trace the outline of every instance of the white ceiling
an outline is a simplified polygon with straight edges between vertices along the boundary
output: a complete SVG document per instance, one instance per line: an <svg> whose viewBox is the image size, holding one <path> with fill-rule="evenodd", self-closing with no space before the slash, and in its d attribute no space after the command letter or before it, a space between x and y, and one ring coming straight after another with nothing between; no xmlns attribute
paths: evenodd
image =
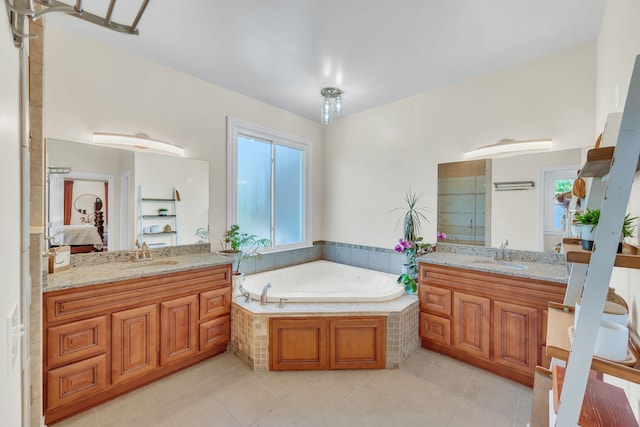
<svg viewBox="0 0 640 427"><path fill-rule="evenodd" d="M346 115L366 110L396 100L471 78L506 67L596 40L607 0L251 0L152 0L139 24L140 36L125 35L64 15L47 17L47 24L63 27L129 52L310 119L319 122L322 99L319 92L324 86L336 86L344 90L343 102ZM118 0L113 20L129 25L136 13L140 0ZM110 1L100 0L100 5L86 3L86 10L103 14Z"/></svg>

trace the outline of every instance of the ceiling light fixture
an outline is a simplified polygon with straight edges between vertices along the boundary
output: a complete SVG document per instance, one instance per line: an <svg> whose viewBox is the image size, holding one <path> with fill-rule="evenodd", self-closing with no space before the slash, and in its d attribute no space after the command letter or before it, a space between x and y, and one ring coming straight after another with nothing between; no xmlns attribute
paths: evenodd
<svg viewBox="0 0 640 427"><path fill-rule="evenodd" d="M116 148L122 148L131 150L162 154L170 154L178 156L184 156L184 151L182 147L161 141L151 139L143 135L134 135L136 136L107 133L93 133L93 144L108 146Z"/></svg>
<svg viewBox="0 0 640 427"><path fill-rule="evenodd" d="M497 157L506 157L518 154L530 153L544 151L552 150L552 139L542 139L518 141L510 139L501 139L498 143L491 145L483 146L467 152L465 152L465 159L471 159Z"/></svg>
<svg viewBox="0 0 640 427"><path fill-rule="evenodd" d="M342 98L343 91L337 88L333 87L327 87L322 89L321 90L321 94L324 98L322 109L322 124L328 124L332 122L333 114L340 115L342 112Z"/></svg>

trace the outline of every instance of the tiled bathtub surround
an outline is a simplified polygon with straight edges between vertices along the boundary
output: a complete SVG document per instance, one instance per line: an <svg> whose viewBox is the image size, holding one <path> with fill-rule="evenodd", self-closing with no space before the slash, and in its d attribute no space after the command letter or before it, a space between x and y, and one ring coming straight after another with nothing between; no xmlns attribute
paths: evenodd
<svg viewBox="0 0 640 427"><path fill-rule="evenodd" d="M314 242L312 247L297 249L265 254L247 259L242 262L242 272L246 274L252 274L300 264L323 259L323 250L324 242Z"/></svg>
<svg viewBox="0 0 640 427"><path fill-rule="evenodd" d="M323 241L322 244L322 259L363 268L394 274L400 274L403 264L407 262L407 256L396 252L391 248L382 248L344 243L332 242Z"/></svg>
<svg viewBox="0 0 640 427"><path fill-rule="evenodd" d="M419 345L418 331L419 303L416 295L406 295L391 301L374 303L286 303L284 308L277 308L277 304L271 303L263 306L257 301L246 302L243 297L236 297L232 303L231 315L232 321L230 350L251 368L257 371L269 371L268 330L270 317L284 317L347 316L370 315L387 316L386 343L386 368L397 368Z"/></svg>

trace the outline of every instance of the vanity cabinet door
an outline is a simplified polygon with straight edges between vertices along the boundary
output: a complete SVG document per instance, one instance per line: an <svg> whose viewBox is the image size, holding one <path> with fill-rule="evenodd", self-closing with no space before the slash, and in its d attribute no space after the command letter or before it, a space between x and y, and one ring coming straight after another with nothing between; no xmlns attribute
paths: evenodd
<svg viewBox="0 0 640 427"><path fill-rule="evenodd" d="M154 370L158 365L158 358L157 337L158 333L157 320L157 304L152 304L132 309L118 312L112 314L112 343L111 348L112 370L112 384L117 384L133 378L137 378Z"/></svg>
<svg viewBox="0 0 640 427"><path fill-rule="evenodd" d="M328 353L327 320L323 318L271 318L269 338L270 370L315 370L326 369L328 365Z"/></svg>
<svg viewBox="0 0 640 427"><path fill-rule="evenodd" d="M457 349L484 359L489 360L490 356L491 307L491 303L489 298L466 294L458 292L453 292L453 347Z"/></svg>
<svg viewBox="0 0 640 427"><path fill-rule="evenodd" d="M161 365L165 365L192 355L197 352L198 340L198 299L196 295L192 295L163 302L160 305L160 361Z"/></svg>
<svg viewBox="0 0 640 427"><path fill-rule="evenodd" d="M493 331L494 335L493 346L494 362L511 368L533 374L537 364L538 346L537 332L538 314L537 309L495 300L494 305L494 324Z"/></svg>
<svg viewBox="0 0 640 427"><path fill-rule="evenodd" d="M385 353L386 323L384 317L371 317L369 318L358 318L330 319L329 324L329 349L330 355L329 359L330 369L380 369L385 367Z"/></svg>

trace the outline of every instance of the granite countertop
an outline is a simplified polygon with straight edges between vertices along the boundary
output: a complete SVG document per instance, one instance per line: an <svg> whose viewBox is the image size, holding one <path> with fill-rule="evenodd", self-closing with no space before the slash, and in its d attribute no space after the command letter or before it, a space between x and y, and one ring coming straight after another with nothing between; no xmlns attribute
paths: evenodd
<svg viewBox="0 0 640 427"><path fill-rule="evenodd" d="M511 261L502 262L494 260L489 256L485 256L474 254L457 253L444 251L436 251L418 258L418 262L456 267L477 271L496 273L513 276L567 284L568 278L568 270L566 264L541 262L531 259L526 260L513 257Z"/></svg>
<svg viewBox="0 0 640 427"><path fill-rule="evenodd" d="M43 292L49 292L64 289L81 287L85 286L150 276L231 263L231 258L208 252L206 253L196 253L180 255L157 257L150 261L132 262L109 262L93 265L74 266L67 270L48 275Z"/></svg>

